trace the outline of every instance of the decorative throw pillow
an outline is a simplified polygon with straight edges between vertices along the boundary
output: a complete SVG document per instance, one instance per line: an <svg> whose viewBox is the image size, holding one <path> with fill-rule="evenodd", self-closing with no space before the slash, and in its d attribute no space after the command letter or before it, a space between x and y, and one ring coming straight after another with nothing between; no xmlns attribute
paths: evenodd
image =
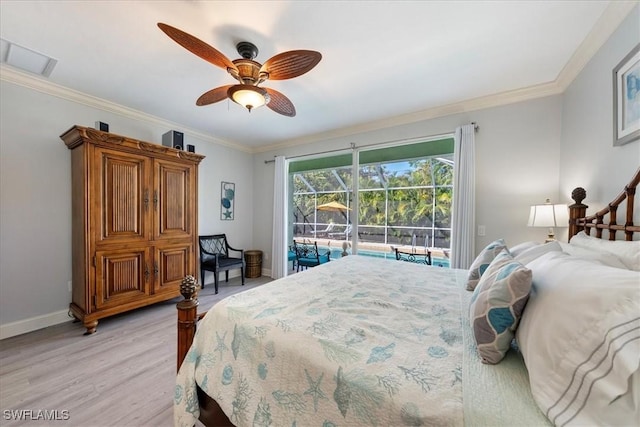
<svg viewBox="0 0 640 427"><path fill-rule="evenodd" d="M478 350L483 363L496 364L503 358L510 347L519 321L529 296L532 282L532 271L513 259L507 251L503 251L494 259L480 279L471 299L470 310L470 320Z"/></svg>
<svg viewBox="0 0 640 427"><path fill-rule="evenodd" d="M502 251L507 249L506 245L503 239L498 239L485 247L473 262L469 269L469 273L467 285L467 290L472 291L475 289L482 275L496 256Z"/></svg>

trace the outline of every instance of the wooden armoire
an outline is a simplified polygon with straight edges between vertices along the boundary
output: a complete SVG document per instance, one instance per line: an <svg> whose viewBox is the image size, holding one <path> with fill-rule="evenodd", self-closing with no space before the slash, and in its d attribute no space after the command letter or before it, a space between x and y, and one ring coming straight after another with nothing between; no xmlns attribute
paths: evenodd
<svg viewBox="0 0 640 427"><path fill-rule="evenodd" d="M198 164L205 156L84 127L74 126L60 136L71 152L72 184L72 300L69 311L75 318L83 322L88 334L95 332L99 319L158 302L177 297L182 279L187 275L197 276L197 224Z"/></svg>

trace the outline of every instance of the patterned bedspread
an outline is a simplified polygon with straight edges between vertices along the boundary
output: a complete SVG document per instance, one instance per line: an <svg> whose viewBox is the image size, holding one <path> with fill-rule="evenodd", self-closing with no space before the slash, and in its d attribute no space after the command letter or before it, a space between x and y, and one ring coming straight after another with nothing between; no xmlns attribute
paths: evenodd
<svg viewBox="0 0 640 427"><path fill-rule="evenodd" d="M200 323L194 342L178 374L174 402L175 425L193 426L199 414L195 383L216 400L233 423L239 426L348 426L361 425L374 426L463 425L462 390L463 334L461 322L461 296L464 291L466 271L423 266L410 263L356 256L349 256L229 297L215 305Z"/></svg>

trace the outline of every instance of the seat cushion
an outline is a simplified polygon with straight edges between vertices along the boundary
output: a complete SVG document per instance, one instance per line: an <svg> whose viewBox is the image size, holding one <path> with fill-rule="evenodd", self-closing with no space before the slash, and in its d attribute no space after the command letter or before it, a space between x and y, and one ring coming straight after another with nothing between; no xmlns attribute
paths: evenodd
<svg viewBox="0 0 640 427"><path fill-rule="evenodd" d="M228 267L235 265L240 266L243 264L243 260L239 258L234 258L228 257L230 258L219 258L219 264L220 264L219 268L223 268Z"/></svg>
<svg viewBox="0 0 640 427"><path fill-rule="evenodd" d="M223 269L228 268L234 266L241 267L243 263L242 259L238 258L218 258L219 264L220 265L216 266L215 258L211 258L201 262L201 267L208 270Z"/></svg>
<svg viewBox="0 0 640 427"><path fill-rule="evenodd" d="M201 268L208 270L213 270L217 267L216 266L215 258L209 258L211 259L203 260L201 263Z"/></svg>
<svg viewBox="0 0 640 427"><path fill-rule="evenodd" d="M215 265L215 257L214 255L210 255L205 253L201 253L201 261L202 263L213 262Z"/></svg>

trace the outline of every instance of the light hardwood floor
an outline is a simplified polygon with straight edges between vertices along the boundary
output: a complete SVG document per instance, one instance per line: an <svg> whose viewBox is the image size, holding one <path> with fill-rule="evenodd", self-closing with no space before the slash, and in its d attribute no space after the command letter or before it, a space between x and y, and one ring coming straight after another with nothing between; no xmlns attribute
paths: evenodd
<svg viewBox="0 0 640 427"><path fill-rule="evenodd" d="M0 425L7 426L165 426L173 426L172 402L176 371L176 303L180 298L100 320L96 334L85 336L82 324L69 322L0 341ZM221 281L218 295L214 294L213 284L209 284L199 293L200 311L205 311L222 298L265 283L272 279L264 276L256 279L247 279L244 287L240 286L240 278L231 278L228 284ZM10 411L31 410L34 418L39 410L58 411L59 418L63 418L66 410L68 420L49 421L41 420L14 420Z"/></svg>

